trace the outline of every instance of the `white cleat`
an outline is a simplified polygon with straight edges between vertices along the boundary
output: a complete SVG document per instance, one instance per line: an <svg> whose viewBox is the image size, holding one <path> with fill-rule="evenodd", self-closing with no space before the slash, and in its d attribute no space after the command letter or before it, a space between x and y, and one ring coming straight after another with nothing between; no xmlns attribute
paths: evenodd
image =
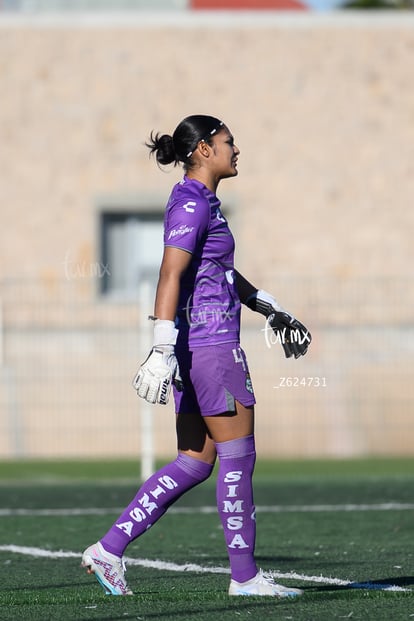
<svg viewBox="0 0 414 621"><path fill-rule="evenodd" d="M126 569L122 559L106 551L101 544L98 542L90 546L84 551L82 558L82 566L87 568L88 574L94 574L96 578L102 586L108 595L133 595L126 582L124 575Z"/></svg>
<svg viewBox="0 0 414 621"><path fill-rule="evenodd" d="M270 596L278 598L293 598L302 595L303 591L299 589L291 587L286 587L275 583L272 577L264 574L262 570L259 570L255 577L246 582L240 583L234 580L231 580L229 591L229 595L234 596Z"/></svg>

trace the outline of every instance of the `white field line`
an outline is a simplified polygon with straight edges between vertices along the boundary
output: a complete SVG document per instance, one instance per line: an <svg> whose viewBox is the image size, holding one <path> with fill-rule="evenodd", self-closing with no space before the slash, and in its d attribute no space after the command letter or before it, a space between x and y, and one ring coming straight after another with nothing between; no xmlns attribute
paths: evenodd
<svg viewBox="0 0 414 621"><path fill-rule="evenodd" d="M397 592L412 592L408 589L394 585L380 584L367 582L363 583L358 583L342 579L320 576L311 576L294 572L290 572L268 571L275 579L281 579L298 580L298 581L360 589L375 590L381 590ZM230 574L229 569L224 567L210 567L189 563L180 565L175 563L157 560L143 559L137 559L125 557L126 563L131 566L137 566L165 571L178 572L212 573L217 574ZM74 558L81 559L81 553L66 551L55 551L34 547L10 545L0 545L0 552L7 552L15 554L20 554L37 558L63 559Z"/></svg>
<svg viewBox="0 0 414 621"><path fill-rule="evenodd" d="M407 510L414 510L414 503L401 503L392 502L388 503L364 504L331 504L309 505L288 505L256 506L257 513L293 513L297 512L301 513L324 512L351 512ZM9 508L0 508L0 517L27 516L45 517L62 516L75 516L104 515L121 513L125 508L120 507L98 508L63 508L55 509L51 508L39 509ZM169 513L186 514L210 514L218 512L216 506L202 506L200 507L173 507L169 509Z"/></svg>

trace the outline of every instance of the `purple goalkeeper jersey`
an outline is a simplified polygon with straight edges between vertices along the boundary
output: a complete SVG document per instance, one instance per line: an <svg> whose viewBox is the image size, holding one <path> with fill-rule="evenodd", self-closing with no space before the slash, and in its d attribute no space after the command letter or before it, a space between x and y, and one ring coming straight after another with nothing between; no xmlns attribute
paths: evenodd
<svg viewBox="0 0 414 621"><path fill-rule="evenodd" d="M167 205L164 223L164 245L179 248L192 254L191 263L181 279L180 293L177 314L179 334L179 342L188 342L189 347L194 347L235 341L239 341L241 305L234 281L234 239L220 208L221 203L215 194L198 181L184 176L183 180L174 186Z"/></svg>

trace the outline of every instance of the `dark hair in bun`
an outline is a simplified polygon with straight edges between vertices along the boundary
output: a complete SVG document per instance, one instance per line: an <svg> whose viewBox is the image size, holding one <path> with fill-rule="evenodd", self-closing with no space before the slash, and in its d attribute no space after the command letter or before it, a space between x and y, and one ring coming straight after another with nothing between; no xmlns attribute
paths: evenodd
<svg viewBox="0 0 414 621"><path fill-rule="evenodd" d="M155 155L158 164L163 165L174 163L174 167L181 162L187 168L191 168L191 157L198 143L202 140L210 144L213 135L219 131L224 125L222 121L214 117L205 115L192 115L182 120L175 130L172 136L165 134L151 132L149 141L145 143L150 150L150 155Z"/></svg>

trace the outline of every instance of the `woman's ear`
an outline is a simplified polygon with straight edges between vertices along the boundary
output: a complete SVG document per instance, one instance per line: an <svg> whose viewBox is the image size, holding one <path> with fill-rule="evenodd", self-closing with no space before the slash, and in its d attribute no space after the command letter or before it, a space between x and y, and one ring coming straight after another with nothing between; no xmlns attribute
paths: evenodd
<svg viewBox="0 0 414 621"><path fill-rule="evenodd" d="M211 147L204 140L200 140L197 146L197 149L202 156L208 158L210 155Z"/></svg>

